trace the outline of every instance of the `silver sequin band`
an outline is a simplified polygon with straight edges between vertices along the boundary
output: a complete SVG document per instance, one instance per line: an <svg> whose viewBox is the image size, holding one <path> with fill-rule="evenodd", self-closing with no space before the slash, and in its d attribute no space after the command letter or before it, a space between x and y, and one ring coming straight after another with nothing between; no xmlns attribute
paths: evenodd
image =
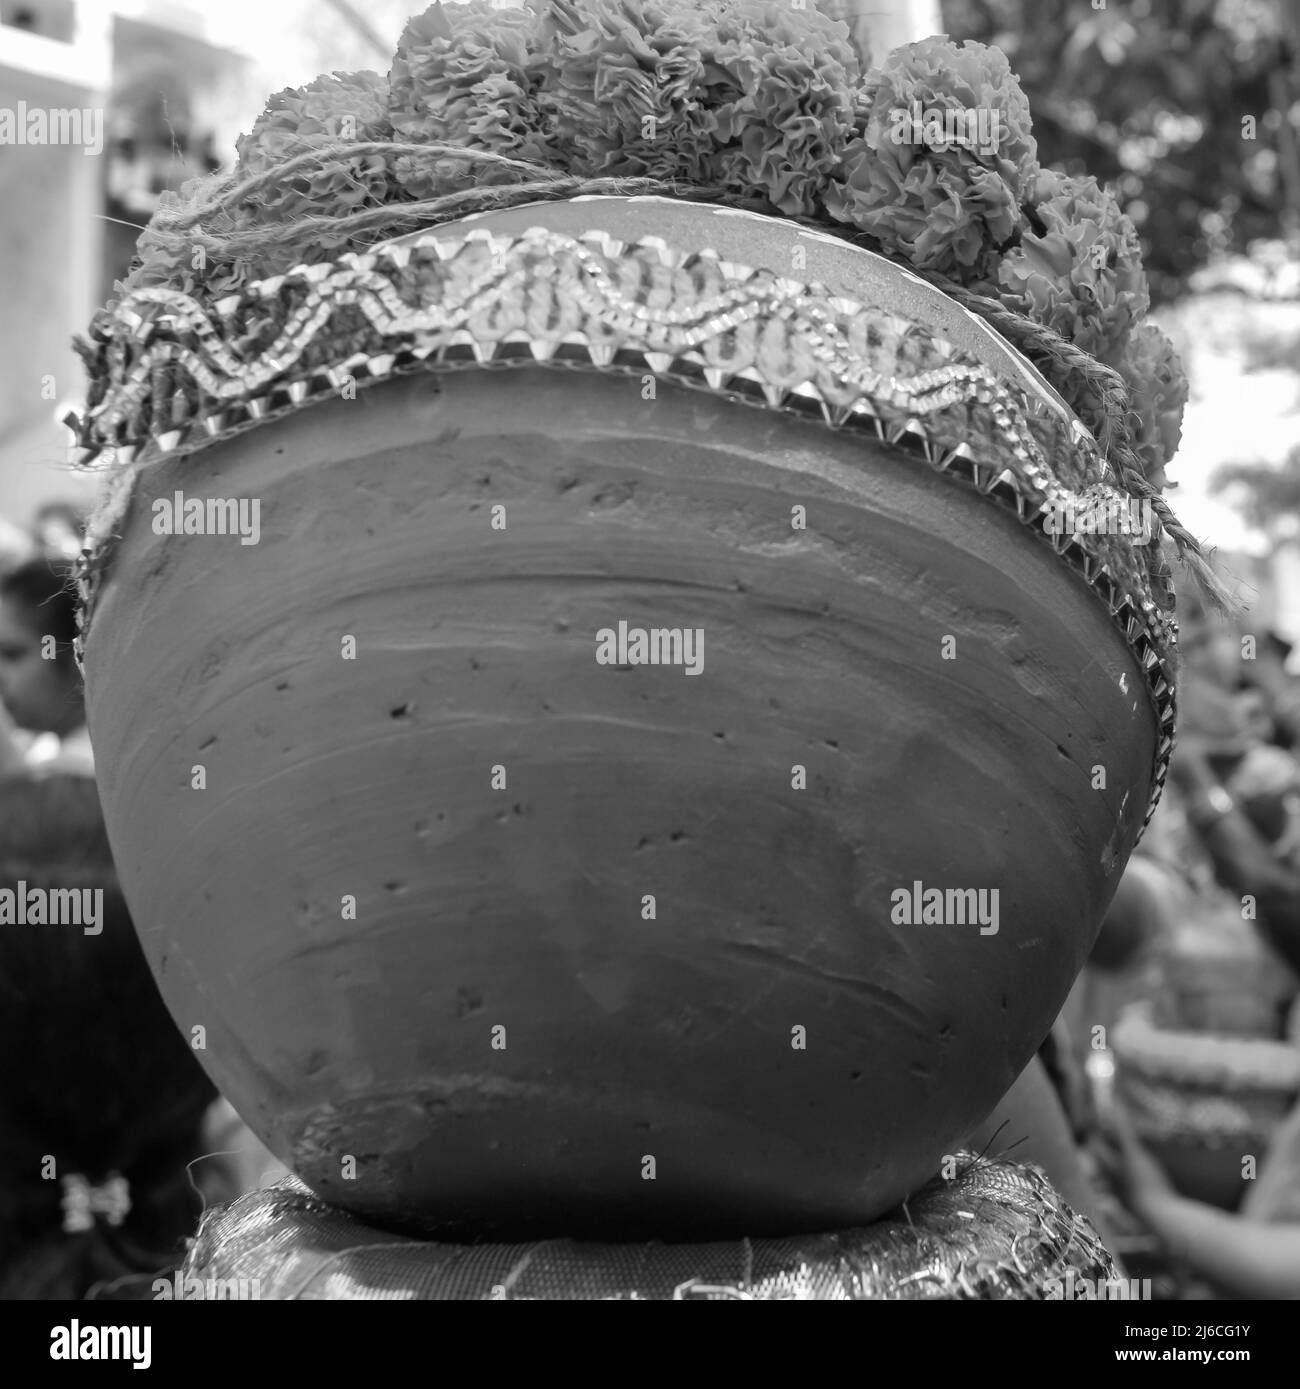
<svg viewBox="0 0 1300 1389"><path fill-rule="evenodd" d="M574 237L539 227L508 236L478 227L454 235L427 233L253 283L209 306L175 289L139 288L96 318L87 350L92 390L86 416L68 420L79 437L81 466L112 471L137 469L168 455L188 454L321 400L413 371L549 366L653 376L754 406L813 417L836 429L866 432L1005 506L1077 571L1103 601L1144 672L1159 728L1147 823L1161 794L1174 739L1176 700L1171 671L1178 625L1155 599L1147 557L1130 534L1043 525L1050 514L1126 514L1133 500L1118 488L1093 436L1077 421L1065 422L1020 388L925 326L889 310L834 296L822 286L729 262L708 251L681 252L652 236L625 243L598 231ZM89 621L107 547L93 542L81 565L84 622Z"/></svg>

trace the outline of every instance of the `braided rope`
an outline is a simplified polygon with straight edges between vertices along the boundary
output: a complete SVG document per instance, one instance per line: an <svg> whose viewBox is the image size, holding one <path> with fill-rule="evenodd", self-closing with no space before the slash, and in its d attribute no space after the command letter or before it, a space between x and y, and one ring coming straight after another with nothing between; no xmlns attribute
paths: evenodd
<svg viewBox="0 0 1300 1389"><path fill-rule="evenodd" d="M301 246L305 260L312 246L334 234L343 234L360 249L404 232L438 225L468 215L538 201L566 200L583 196L660 196L724 203L728 196L721 186L685 184L653 177L571 175L547 166L451 144L433 142L421 144L380 140L357 142L333 142L316 147L237 183L221 175L200 183L212 195L183 210L162 207L147 228L152 239L175 251L199 244L231 261L267 246ZM395 157L455 158L520 174L522 183L481 185L430 199L387 202L379 206L340 214L307 214L290 223L233 224L236 211L263 188L278 184L302 170L342 156L357 157L374 153ZM205 230L203 224L227 221L230 227L219 231Z"/></svg>
<svg viewBox="0 0 1300 1389"><path fill-rule="evenodd" d="M562 172L488 151L469 151L462 147L433 143L426 144L377 140L352 142L341 141L309 149L236 183L229 176L217 178L220 188L217 196L184 212L167 209L160 212L170 229L193 226L215 211L232 209L266 187L282 183L291 175L320 163L323 158L343 154L352 159L370 154L436 156L458 155L472 158L474 162L503 167L530 176L536 181L553 182L567 177ZM351 225L355 213L334 219Z"/></svg>

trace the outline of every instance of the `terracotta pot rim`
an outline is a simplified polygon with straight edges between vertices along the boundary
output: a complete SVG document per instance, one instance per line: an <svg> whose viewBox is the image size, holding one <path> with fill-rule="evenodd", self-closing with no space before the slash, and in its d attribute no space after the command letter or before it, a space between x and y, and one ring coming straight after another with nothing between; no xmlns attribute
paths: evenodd
<svg viewBox="0 0 1300 1389"><path fill-rule="evenodd" d="M1142 671L1158 727L1147 821L1162 793L1175 727L1174 622L1155 602L1145 559L1130 536L1045 528L1052 507L1131 501L1115 486L1094 439L1027 362L983 322L889 260L799 224L677 200L604 198L524 206L441 226L251 285L206 313L196 301L169 291L138 291L118 306L101 366L101 395L88 430L116 448L107 470L117 485L93 527L80 574L85 626L91 620L95 591L111 561L111 539L139 469L174 454L188 454L336 396L344 377L360 388L427 371L578 369L658 378L755 407L810 417L836 430L875 437L1009 509L1087 583L1104 605ZM685 267L708 258L726 287L723 309L681 299L653 314L622 294L618 270L656 271L681 294ZM520 330L521 308L543 291L562 299L553 281L560 263L575 265L584 294L582 331ZM313 367L303 355L331 320L333 305L364 303L372 331L367 349ZM892 340L865 357L847 325L869 317L904 341L918 325L938 366L919 371ZM784 356L752 355L749 366L717 365L736 325L757 322L786 334ZM214 379L224 392L216 405L174 423L176 402L158 411L157 369L205 390ZM817 250L820 280L794 281L758 267L792 243ZM278 353L243 360L231 342L235 325L269 313ZM988 406L997 434L972 446L943 411L958 401ZM635 201L640 219L655 211L675 238L646 233L632 244L595 225L603 218L617 229ZM741 264L701 245L740 255L756 230L770 241ZM774 362L794 361L792 344L813 354L784 381ZM480 265L486 252L500 268L498 297ZM887 304L881 279L898 290L904 311ZM416 265L424 278L416 307L409 302ZM1081 488L1055 474L1092 479ZM911 373L886 376L892 360ZM1072 461L1043 449L1045 438ZM857 275L858 298L843 293Z"/></svg>

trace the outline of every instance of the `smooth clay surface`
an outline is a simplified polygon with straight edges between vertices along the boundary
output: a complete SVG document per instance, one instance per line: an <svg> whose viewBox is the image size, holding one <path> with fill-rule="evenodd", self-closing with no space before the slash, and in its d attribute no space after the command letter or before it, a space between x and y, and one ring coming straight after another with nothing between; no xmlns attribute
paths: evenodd
<svg viewBox="0 0 1300 1389"><path fill-rule="evenodd" d="M451 1237L707 1238L836 1228L873 1219L932 1175L949 1146L987 1114L1033 1053L1086 956L1146 810L1155 725L1135 662L1095 595L1011 515L903 454L821 426L665 384L646 402L639 379L539 368L414 376L326 404L143 474L88 642L88 701L106 812L123 882L160 985L182 1029L206 1028L204 1064L260 1136L322 1195L382 1225ZM619 625L702 629L704 668L598 665L597 631ZM262 539L153 534L150 499L259 498ZM894 924L891 893L913 885L999 890L999 926Z"/></svg>

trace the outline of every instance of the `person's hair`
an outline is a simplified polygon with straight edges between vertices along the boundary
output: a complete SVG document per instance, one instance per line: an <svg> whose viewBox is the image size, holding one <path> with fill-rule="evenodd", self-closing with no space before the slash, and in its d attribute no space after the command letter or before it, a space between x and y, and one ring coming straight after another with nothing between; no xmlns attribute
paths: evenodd
<svg viewBox="0 0 1300 1389"><path fill-rule="evenodd" d="M41 556L27 561L0 577L0 598L24 609L33 631L54 636L61 657L71 660L73 642L77 635L77 597L71 561Z"/></svg>
<svg viewBox="0 0 1300 1389"><path fill-rule="evenodd" d="M199 1126L216 1093L161 1000L117 882L94 782L84 776L56 775L0 779L0 890L79 889L102 890L101 933L89 936L80 925L0 924L0 1093L0 1297L84 1297L102 1284L109 1295L124 1295L114 1284L143 1284L176 1266L202 1206L185 1164L200 1154ZM119 1173L128 1184L131 1210L119 1227L98 1216L91 1230L64 1232L65 1180L76 1173L94 1186Z"/></svg>

